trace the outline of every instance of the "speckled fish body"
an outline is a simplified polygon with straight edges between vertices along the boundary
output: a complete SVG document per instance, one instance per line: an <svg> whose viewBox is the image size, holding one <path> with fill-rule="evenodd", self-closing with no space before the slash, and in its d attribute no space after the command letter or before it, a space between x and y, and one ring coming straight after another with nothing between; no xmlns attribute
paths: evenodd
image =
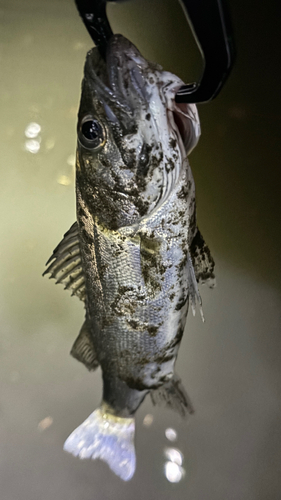
<svg viewBox="0 0 281 500"><path fill-rule="evenodd" d="M77 154L77 214L83 266L85 270L87 319L104 379L107 402L118 399L114 389L113 394L108 386L114 385L113 379L121 380L134 390L142 391L156 387L173 376L173 368L187 313L190 278L188 251L196 230L194 182L181 138L173 124L174 88L182 84L179 79L144 60L132 44L123 38L115 37L111 44L107 59L109 67L109 83L114 95L103 90L102 81L107 75L100 73L100 85L96 85L97 52L95 48L87 57L79 118L80 124L86 114L95 117L103 124L107 137L106 142L99 152L87 151L79 142ZM191 106L191 117L199 127L195 106ZM117 410L126 414L136 410L126 406ZM101 73L104 68L99 59ZM111 64L113 58L114 72Z"/></svg>
<svg viewBox="0 0 281 500"><path fill-rule="evenodd" d="M128 479L134 474L135 460L133 445L133 416L146 394L150 391L154 402L163 399L184 414L189 405L183 389L174 373L174 367L187 316L189 301L194 309L196 299L200 301L197 283L213 277L213 261L196 225L195 191L194 182L187 155L197 143L200 133L199 119L195 105L176 105L174 98L176 91L183 83L178 77L145 60L134 45L120 35L115 35L109 44L105 63L94 48L87 55L78 120L78 138L76 171L77 221L54 252L53 257L64 271L65 261L77 262L77 251L79 255L79 264L70 264L68 287L85 300L86 320L71 353L91 369L101 365L104 386L102 405L67 440L65 448L72 453L81 457L103 458L122 479ZM107 422L114 444L101 446L101 423ZM67 261L65 246L70 241L75 241ZM115 455L115 463L109 456Z"/></svg>

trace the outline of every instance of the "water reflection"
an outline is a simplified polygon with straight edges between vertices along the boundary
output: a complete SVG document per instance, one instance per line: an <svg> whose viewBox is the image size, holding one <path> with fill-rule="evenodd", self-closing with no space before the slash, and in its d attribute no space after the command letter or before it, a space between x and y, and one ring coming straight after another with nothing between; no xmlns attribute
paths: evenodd
<svg viewBox="0 0 281 500"><path fill-rule="evenodd" d="M40 142L37 140L32 139L25 141L25 150L30 152L31 153L36 154L39 152L40 148Z"/></svg>
<svg viewBox="0 0 281 500"><path fill-rule="evenodd" d="M166 461L164 471L165 469L165 475L168 481L174 483L181 481L184 476L185 472L184 469L177 464L172 462L167 462Z"/></svg>
<svg viewBox="0 0 281 500"><path fill-rule="evenodd" d="M50 138L46 140L45 145L46 150L50 150L54 148L55 144L55 140L54 138Z"/></svg>
<svg viewBox="0 0 281 500"><path fill-rule="evenodd" d="M183 461L183 456L182 452L178 449L174 448L165 448L164 453L166 458L170 461L177 464L178 465L182 465Z"/></svg>
<svg viewBox="0 0 281 500"><path fill-rule="evenodd" d="M30 122L27 126L25 130L25 135L27 139L25 142L25 150L31 152L29 153L35 154L39 152L40 148L41 137L39 135L41 131L41 127L38 123L34 122Z"/></svg>
<svg viewBox="0 0 281 500"><path fill-rule="evenodd" d="M185 474L185 470L182 466L183 460L183 456L182 452L178 449L174 448L164 448L164 455L169 460L165 463L164 468L165 475L168 481L174 483L181 481Z"/></svg>
<svg viewBox="0 0 281 500"><path fill-rule="evenodd" d="M165 435L168 440L173 442L177 440L177 433L175 429L171 428L167 428L165 431Z"/></svg>
<svg viewBox="0 0 281 500"><path fill-rule="evenodd" d="M144 417L143 421L143 425L146 427L148 427L152 425L153 421L153 416L152 414L148 414Z"/></svg>
<svg viewBox="0 0 281 500"><path fill-rule="evenodd" d="M72 167L74 168L75 166L75 156L76 155L72 154L68 156L67 160L67 164Z"/></svg>
<svg viewBox="0 0 281 500"><path fill-rule="evenodd" d="M39 134L41 130L41 126L38 123L32 122L30 123L29 123L25 130L25 135L26 137L31 139L37 137Z"/></svg>
<svg viewBox="0 0 281 500"><path fill-rule="evenodd" d="M71 180L69 176L65 175L60 175L57 179L57 181L59 184L67 186L71 184Z"/></svg>
<svg viewBox="0 0 281 500"><path fill-rule="evenodd" d="M38 430L41 432L45 430L50 427L53 423L53 418L51 416L47 416L47 417L40 421L38 425Z"/></svg>

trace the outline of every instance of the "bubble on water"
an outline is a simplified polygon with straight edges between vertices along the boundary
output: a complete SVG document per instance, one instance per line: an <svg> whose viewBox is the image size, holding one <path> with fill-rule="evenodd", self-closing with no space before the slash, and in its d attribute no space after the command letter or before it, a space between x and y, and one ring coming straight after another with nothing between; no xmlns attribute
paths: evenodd
<svg viewBox="0 0 281 500"><path fill-rule="evenodd" d="M42 432L43 431L50 427L53 423L53 418L51 416L47 416L47 417L40 421L38 425L38 430Z"/></svg>
<svg viewBox="0 0 281 500"><path fill-rule="evenodd" d="M165 473L165 475L168 481L172 483L176 483L180 481L184 476L185 472L183 468L174 462L169 461L167 462L166 462L164 467Z"/></svg>
<svg viewBox="0 0 281 500"><path fill-rule="evenodd" d="M45 148L48 150L50 150L54 148L55 144L55 139L53 138L48 138L45 143Z"/></svg>
<svg viewBox="0 0 281 500"><path fill-rule="evenodd" d="M36 138L41 131L41 127L38 123L34 122L32 122L28 124L25 130L25 136L30 139Z"/></svg>
<svg viewBox="0 0 281 500"><path fill-rule="evenodd" d="M35 154L39 152L40 148L40 143L39 141L34 139L30 139L30 140L25 141L25 150L33 154Z"/></svg>
<svg viewBox="0 0 281 500"><path fill-rule="evenodd" d="M144 417L143 421L143 425L147 427L151 426L153 422L153 416L152 414L148 414Z"/></svg>
<svg viewBox="0 0 281 500"><path fill-rule="evenodd" d="M164 451L165 456L168 460L181 466L183 462L183 456L180 450L175 448L165 448Z"/></svg>
<svg viewBox="0 0 281 500"><path fill-rule="evenodd" d="M177 434L176 430L175 430L172 428L167 428L165 431L165 435L168 440L171 441L176 441L177 439Z"/></svg>
<svg viewBox="0 0 281 500"><path fill-rule="evenodd" d="M165 475L168 481L173 483L177 483L183 478L185 474L185 470L182 466L183 460L183 453L179 449L168 447L164 449L164 454L167 460L164 466Z"/></svg>
<svg viewBox="0 0 281 500"><path fill-rule="evenodd" d="M72 167L76 166L75 165L75 160L76 162L75 156L76 155L72 154L68 156L67 160L67 164Z"/></svg>
<svg viewBox="0 0 281 500"><path fill-rule="evenodd" d="M64 175L60 175L57 179L57 182L62 185L67 186L71 184L71 180L69 176Z"/></svg>

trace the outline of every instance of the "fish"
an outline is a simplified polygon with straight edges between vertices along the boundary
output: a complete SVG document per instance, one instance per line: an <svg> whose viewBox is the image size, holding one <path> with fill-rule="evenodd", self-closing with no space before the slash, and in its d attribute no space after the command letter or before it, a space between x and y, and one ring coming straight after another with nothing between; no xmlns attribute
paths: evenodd
<svg viewBox="0 0 281 500"><path fill-rule="evenodd" d="M86 56L77 128L76 185L77 219L67 232L50 257L45 272L85 303L85 320L71 351L72 356L84 364L89 371L101 367L103 382L102 404L70 434L63 447L66 451L81 458L99 458L107 463L113 472L126 482L133 477L136 466L136 455L134 443L135 425L134 415L146 396L150 393L152 402L173 409L184 417L193 412L193 407L179 377L175 371L175 364L186 321L189 304L194 314L197 303L203 317L198 284L215 285L214 261L197 225L194 181L187 157L196 145L200 135L200 121L195 104L176 104L174 95L183 84L181 79L154 63L147 61L130 41L121 35L113 35L108 43L105 61L95 47Z"/></svg>

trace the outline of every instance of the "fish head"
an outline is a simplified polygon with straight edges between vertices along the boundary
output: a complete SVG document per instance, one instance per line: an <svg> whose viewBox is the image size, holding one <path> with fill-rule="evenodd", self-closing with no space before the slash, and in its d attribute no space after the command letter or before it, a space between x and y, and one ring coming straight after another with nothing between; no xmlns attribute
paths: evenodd
<svg viewBox="0 0 281 500"><path fill-rule="evenodd" d="M98 219L99 223L112 230L139 223L143 217L147 217L172 193L179 177L184 159L197 142L200 134L199 119L195 105L177 105L174 98L176 92L183 82L173 74L162 70L161 66L147 61L133 44L121 35L114 35L108 44L105 62L96 48L89 51L86 59L80 107L78 115L78 134L76 180L78 205L82 203L92 215Z"/></svg>

